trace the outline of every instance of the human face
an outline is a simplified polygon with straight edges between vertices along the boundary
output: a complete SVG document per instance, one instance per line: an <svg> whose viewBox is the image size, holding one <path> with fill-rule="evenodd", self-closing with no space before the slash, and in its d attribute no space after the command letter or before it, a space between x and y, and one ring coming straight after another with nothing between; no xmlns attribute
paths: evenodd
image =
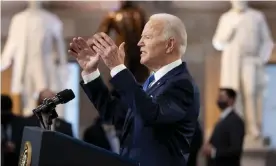
<svg viewBox="0 0 276 166"><path fill-rule="evenodd" d="M246 9L248 5L247 6L247 1L239 0L233 0L231 1L232 7L233 9L240 12L245 10Z"/></svg>
<svg viewBox="0 0 276 166"><path fill-rule="evenodd" d="M222 111L228 107L230 106L230 100L225 91L223 90L221 90L218 97L217 104L218 106L221 110Z"/></svg>
<svg viewBox="0 0 276 166"><path fill-rule="evenodd" d="M163 22L162 22L158 20L149 20L146 24L142 33L142 35L140 41L139 40L138 45L140 48L141 54L141 58L140 63L146 66L150 69L152 70L157 69L160 67L160 63L165 55L166 49L166 42L164 39L162 35L163 27Z"/></svg>
<svg viewBox="0 0 276 166"><path fill-rule="evenodd" d="M41 8L43 4L43 2L41 1L29 1L29 7L32 8L36 9L37 8Z"/></svg>
<svg viewBox="0 0 276 166"><path fill-rule="evenodd" d="M55 96L55 93L47 89L45 90L44 90L41 92L40 93L38 101L38 105L39 105L43 104L43 100L47 98L51 98Z"/></svg>

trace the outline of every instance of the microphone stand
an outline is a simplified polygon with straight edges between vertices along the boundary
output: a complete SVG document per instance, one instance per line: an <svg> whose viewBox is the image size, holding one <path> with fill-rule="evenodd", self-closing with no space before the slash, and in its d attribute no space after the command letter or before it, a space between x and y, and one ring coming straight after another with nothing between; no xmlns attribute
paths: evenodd
<svg viewBox="0 0 276 166"><path fill-rule="evenodd" d="M58 116L58 115L55 109L52 109L51 112L50 110L48 114L46 114L47 119L46 120L46 128L47 130L51 130L51 125L53 124L53 120L57 118Z"/></svg>
<svg viewBox="0 0 276 166"><path fill-rule="evenodd" d="M58 116L58 115L55 109L56 106L55 105L51 99L44 99L43 102L44 105L48 105L47 109L44 109L43 112L39 111L39 112L34 109L33 112L38 118L38 119L42 125L44 129L49 130L51 130L51 125L53 124L53 120L57 118ZM36 108L38 109L41 107Z"/></svg>
<svg viewBox="0 0 276 166"><path fill-rule="evenodd" d="M45 130L46 128L46 127L43 121L42 113L40 111L39 113L35 111L35 108L33 111L34 115L35 114L38 119L40 123L43 127Z"/></svg>

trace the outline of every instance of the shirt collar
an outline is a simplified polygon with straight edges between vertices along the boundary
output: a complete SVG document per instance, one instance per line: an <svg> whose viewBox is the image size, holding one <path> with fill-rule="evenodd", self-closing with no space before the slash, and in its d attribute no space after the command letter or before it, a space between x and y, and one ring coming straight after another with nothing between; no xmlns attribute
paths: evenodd
<svg viewBox="0 0 276 166"><path fill-rule="evenodd" d="M224 119L232 112L233 108L234 107L228 107L221 113L220 118L223 119Z"/></svg>
<svg viewBox="0 0 276 166"><path fill-rule="evenodd" d="M180 59L177 60L169 64L164 66L158 70L158 71L154 73L154 78L155 78L154 82L155 82L157 81L170 71L176 67L182 64L182 60Z"/></svg>

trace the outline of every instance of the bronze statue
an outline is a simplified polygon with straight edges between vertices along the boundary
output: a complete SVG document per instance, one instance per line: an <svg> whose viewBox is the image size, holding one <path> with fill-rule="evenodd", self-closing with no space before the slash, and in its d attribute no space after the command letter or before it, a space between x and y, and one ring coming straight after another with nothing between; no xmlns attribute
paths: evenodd
<svg viewBox="0 0 276 166"><path fill-rule="evenodd" d="M140 49L137 45L140 39L146 20L144 12L137 6L131 1L121 1L120 9L114 12L110 12L101 24L98 31L107 33L108 35L113 29L116 34L116 38L115 41L118 47L122 42L126 42L125 49L126 51L125 64L135 77L138 83L142 83L146 80L149 75L149 71L144 65L140 64Z"/></svg>

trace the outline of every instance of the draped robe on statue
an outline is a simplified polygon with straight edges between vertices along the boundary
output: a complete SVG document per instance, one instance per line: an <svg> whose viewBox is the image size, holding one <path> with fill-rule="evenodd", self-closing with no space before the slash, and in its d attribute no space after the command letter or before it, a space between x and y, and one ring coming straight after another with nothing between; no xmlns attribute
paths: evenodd
<svg viewBox="0 0 276 166"><path fill-rule="evenodd" d="M32 113L32 109L36 108L36 97L41 90L48 88L53 91L57 92L61 90L63 85L65 85L67 68L67 58L64 41L62 33L62 23L57 16L43 9L28 9L17 14L12 18L9 30L8 38L1 57L1 70L5 70L12 64L13 68L11 84L11 93L22 95L23 115L28 116ZM56 61L59 61L59 65L57 65ZM63 114L61 110L59 114Z"/></svg>
<svg viewBox="0 0 276 166"><path fill-rule="evenodd" d="M245 97L245 101L248 106L245 111L249 119L249 126L256 126L256 121L254 109L257 109L253 107L253 100L258 93L260 96L265 85L264 69L264 65L269 59L273 48L273 44L267 24L264 15L259 11L249 8L243 12L239 13L233 10L230 10L221 16L213 40L213 45L218 50L222 50L220 82L220 87L232 88L240 92L242 87Z"/></svg>

